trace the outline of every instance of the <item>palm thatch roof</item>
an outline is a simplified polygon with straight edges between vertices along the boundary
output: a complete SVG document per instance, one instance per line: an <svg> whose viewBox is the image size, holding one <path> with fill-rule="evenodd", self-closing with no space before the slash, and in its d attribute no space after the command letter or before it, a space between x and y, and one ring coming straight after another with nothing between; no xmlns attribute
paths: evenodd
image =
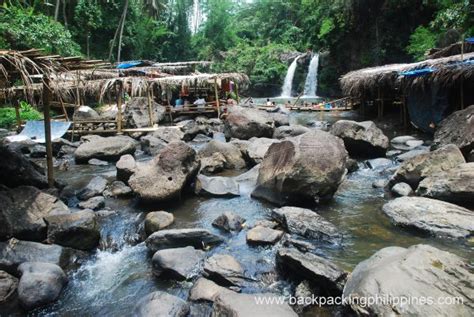
<svg viewBox="0 0 474 317"><path fill-rule="evenodd" d="M380 89L386 90L387 89L394 90L402 88L408 90L418 87L424 87L435 82L443 86L450 86L462 78L466 79L470 78L474 78L474 53L466 53L468 54L458 55L435 59L430 59L416 63L406 64L394 64L377 67L367 68L350 72L340 78L340 82L341 88L344 94L348 96L360 97L367 92L374 92ZM405 76L401 73L431 68L431 72L420 76Z"/></svg>

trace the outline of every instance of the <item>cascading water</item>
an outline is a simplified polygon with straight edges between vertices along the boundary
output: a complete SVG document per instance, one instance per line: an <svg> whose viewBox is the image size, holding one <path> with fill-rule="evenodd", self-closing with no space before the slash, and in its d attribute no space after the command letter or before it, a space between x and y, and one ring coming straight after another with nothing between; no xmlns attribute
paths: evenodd
<svg viewBox="0 0 474 317"><path fill-rule="evenodd" d="M318 82L318 74L319 58L319 54L316 53L312 58L309 65L308 72L305 83L304 92L304 96L311 97L316 97L317 88Z"/></svg>
<svg viewBox="0 0 474 317"><path fill-rule="evenodd" d="M282 88L281 98L282 97L291 97L292 88L293 80L297 65L297 63L298 59L302 56L297 56L293 61L288 69Z"/></svg>

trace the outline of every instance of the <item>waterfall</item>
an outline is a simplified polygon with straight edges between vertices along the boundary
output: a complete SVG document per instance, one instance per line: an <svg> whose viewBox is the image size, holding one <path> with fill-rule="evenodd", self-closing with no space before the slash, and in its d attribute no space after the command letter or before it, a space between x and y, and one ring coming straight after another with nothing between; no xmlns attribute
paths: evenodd
<svg viewBox="0 0 474 317"><path fill-rule="evenodd" d="M314 97L318 96L316 94L317 90L318 78L319 54L317 52L312 58L310 63L309 66L308 72L305 83L304 92L304 96Z"/></svg>
<svg viewBox="0 0 474 317"><path fill-rule="evenodd" d="M291 97L292 88L293 80L295 72L297 65L297 63L298 59L302 56L297 56L293 61L289 67L282 87L282 91L281 96L284 97Z"/></svg>

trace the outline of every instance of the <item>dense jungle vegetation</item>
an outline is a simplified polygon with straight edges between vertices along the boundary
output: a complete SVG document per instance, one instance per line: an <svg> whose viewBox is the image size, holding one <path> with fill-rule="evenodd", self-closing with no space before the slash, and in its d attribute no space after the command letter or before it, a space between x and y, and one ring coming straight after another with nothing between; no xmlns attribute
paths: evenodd
<svg viewBox="0 0 474 317"><path fill-rule="evenodd" d="M474 35L474 5L468 0L249 0L64 0L8 0L3 2L0 18L0 47L13 49L42 48L49 52L67 55L80 55L114 61L145 59L160 61L171 61L201 59L215 61L214 69L218 71L243 71L250 75L254 90L265 89L277 94L289 62L299 52L310 50L323 52L318 91L322 94L337 94L337 77L351 69L394 62L407 62L421 59L427 50L448 45L459 40L464 36Z"/></svg>

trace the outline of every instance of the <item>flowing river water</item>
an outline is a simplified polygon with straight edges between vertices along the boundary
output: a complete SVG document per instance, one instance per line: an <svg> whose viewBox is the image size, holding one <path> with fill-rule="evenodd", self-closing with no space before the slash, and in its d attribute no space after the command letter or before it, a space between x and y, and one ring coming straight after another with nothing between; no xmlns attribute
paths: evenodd
<svg viewBox="0 0 474 317"><path fill-rule="evenodd" d="M226 242L210 250L208 254L219 253L231 254L240 261L245 270L245 274L253 280L241 290L248 293L268 291L288 295L294 286L288 281L279 279L275 271L275 254L279 244L271 247L252 247L245 242L246 229L238 233L224 234L211 225L212 221L224 211L232 211L247 219L248 225L252 225L255 221L268 218L273 206L264 202L250 198L250 195L232 198L217 198L194 196L190 194L183 197L181 201L167 204L141 205L134 199L107 199L106 206L117 212L101 217L102 238L101 249L88 256L77 269L68 272L69 282L58 301L49 307L31 313L32 315L51 316L128 316L140 298L156 290L163 290L186 299L193 282L176 282L154 277L151 271L151 255L138 237L146 212L156 210L165 210L174 213L175 221L171 228L186 228L203 227L226 238ZM383 204L392 198L382 189L372 188L372 183L378 179L391 177L386 168L370 169L360 160L360 170L348 175L331 202L313 209L333 223L344 235L342 245L334 246L317 245L316 253L332 260L345 269L350 271L359 263L382 248L395 245L405 247L421 243L426 243L472 260L473 243L422 236L393 226L381 210ZM107 167L71 165L70 170L59 174L59 178L78 190L87 184L93 176L98 175L114 180L115 176L114 164ZM354 118L354 114L292 114L291 122L303 124L316 120L334 121L346 117ZM207 304L192 304L192 316L206 316L212 307ZM321 316L332 313L319 310L311 310L304 315L311 316ZM391 138L398 131L386 128L387 133Z"/></svg>

